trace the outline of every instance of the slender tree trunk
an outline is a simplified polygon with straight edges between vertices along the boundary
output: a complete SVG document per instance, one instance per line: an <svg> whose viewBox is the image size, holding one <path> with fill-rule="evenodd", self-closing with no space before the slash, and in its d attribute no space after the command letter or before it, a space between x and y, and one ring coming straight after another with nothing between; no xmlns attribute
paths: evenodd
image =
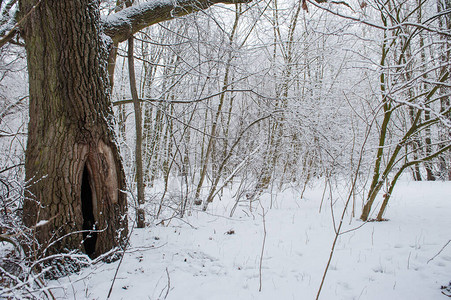
<svg viewBox="0 0 451 300"><path fill-rule="evenodd" d="M232 66L231 64L234 58L235 58L233 53L229 52L224 75L222 83L222 93L219 98L219 102L217 110L213 120L213 123L211 129L206 151L203 155L200 177L196 188L194 204L198 205L202 205L202 200L199 199L201 191L207 172L209 160L212 155L215 151L215 144L217 137L217 127L220 117L222 113L222 109L225 101L225 92L229 86L231 80L230 79L233 75L231 70ZM229 39L229 46L231 47L233 44L235 35L237 30L240 17L240 13L237 5L235 8L235 18L231 33Z"/></svg>
<svg viewBox="0 0 451 300"><path fill-rule="evenodd" d="M43 255L79 248L94 257L116 246L122 245L127 234L126 195L120 191L125 189L125 178L112 127L112 107L110 102L107 64L108 48L100 34L100 19L98 2L89 0L45 0L40 3L23 25L22 31L26 44L29 78L30 106L29 111L28 140L26 155L26 180L30 182L29 194L24 202L23 219L26 226L31 227L46 219L47 224L35 228L36 239L41 248L37 244L28 246L28 251L39 250ZM36 0L22 0L19 7L22 13L29 12ZM76 231L98 229L98 233L89 236Z"/></svg>
<svg viewBox="0 0 451 300"><path fill-rule="evenodd" d="M412 80L413 72L413 64L409 63L412 58L412 53L411 44L408 38L406 37L401 39L401 48L405 50L405 55L401 53L400 57L403 64L405 64L406 71L404 74L404 80L408 81ZM421 153L420 154L421 146L421 137L415 137L409 144L406 150L408 152L411 147L412 151L411 157L416 161ZM416 164L411 167L412 171L413 179L416 181L421 181L422 179L420 168L420 164ZM415 121L416 117L416 110L410 106L407 108L408 112L410 125L412 126ZM415 91L414 87L410 87L407 92L408 99L414 99L415 95ZM405 158L408 159L408 154Z"/></svg>
<svg viewBox="0 0 451 300"><path fill-rule="evenodd" d="M421 32L419 35L419 45L421 50L420 54L421 62L420 69L423 73L422 77L424 81L421 85L421 89L425 92L428 88L428 84L426 82L428 78L425 68L426 60L426 51L424 47L425 43L424 38L425 40L424 36ZM433 151L432 146L432 137L431 128L427 127L425 130L425 156L429 156ZM433 163L429 161L424 163L426 171L426 179L429 181L435 181L435 177L433 169ZM428 122L431 118L430 112L428 109L430 108L429 104L425 103L424 118L425 122ZM418 4L419 9L417 11L417 22L422 22L422 4L421 0L418 0Z"/></svg>
<svg viewBox="0 0 451 300"><path fill-rule="evenodd" d="M130 88L133 101L135 120L135 131L136 135L135 148L135 163L136 171L137 195L137 204L138 206L136 211L137 223L138 228L145 228L145 214L143 206L145 202L144 195L143 170L142 153L142 120L141 105L139 101L136 84L135 72L134 63L134 38L130 37L128 41L128 60L129 74Z"/></svg>
<svg viewBox="0 0 451 300"><path fill-rule="evenodd" d="M442 178L447 180L451 180L451 150L443 154L440 158L440 169ZM440 50L442 51L441 56L442 62L449 62L451 58L451 38L448 36L442 36L441 38L443 42ZM449 94L449 88L441 87L439 92L443 95L440 100L441 113L445 113L449 109L451 105L451 98ZM438 19L439 27L451 31L451 16L449 13L439 18ZM437 12L439 13L445 10L449 10L451 7L451 0L437 0ZM439 133L441 140L446 140L451 138L451 131L445 128L439 128ZM450 71L450 67L445 65L441 69L441 74L445 74L445 73ZM445 114L447 118L451 121L451 113L447 112L449 113Z"/></svg>
<svg viewBox="0 0 451 300"><path fill-rule="evenodd" d="M379 131L379 144L378 149L376 154L376 158L373 170L373 176L370 188L368 194L366 202L362 210L362 213L360 217L361 220L366 221L368 220L371 210L373 204L376 197L383 185L384 180L381 176L381 167L382 161L384 154L384 150L387 134L392 113L392 109L389 100L386 96L386 88L387 80L386 76L383 71L380 75L380 88L382 96L384 116L382 124ZM384 42L382 46L381 65L384 66L386 65L386 60L387 54L389 50L387 42L387 35L388 34L384 33Z"/></svg>
<svg viewBox="0 0 451 300"><path fill-rule="evenodd" d="M110 85L112 91L114 84L114 77L116 61L117 57L117 53L119 42L113 42L113 44L109 52L108 59L108 73ZM123 7L126 0L116 0L116 6L114 10L115 12L119 12Z"/></svg>
<svg viewBox="0 0 451 300"><path fill-rule="evenodd" d="M419 152L421 148L421 141L419 138L415 138L412 142L413 156L413 160L418 160ZM412 166L413 168L413 176L415 181L422 181L422 178L420 170L420 164L416 164ZM415 112L413 108L409 106L408 111L409 109L409 115L411 124L412 126L415 121ZM413 92L411 98L413 98Z"/></svg>

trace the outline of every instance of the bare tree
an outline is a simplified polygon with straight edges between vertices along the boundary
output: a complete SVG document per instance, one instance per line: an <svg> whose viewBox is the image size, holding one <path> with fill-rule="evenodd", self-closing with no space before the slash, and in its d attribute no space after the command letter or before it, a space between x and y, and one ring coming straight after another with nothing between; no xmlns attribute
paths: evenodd
<svg viewBox="0 0 451 300"><path fill-rule="evenodd" d="M433 168L439 156L451 149L451 141L447 138L433 142L431 134L439 128L451 128L447 117L451 107L442 108L440 101L446 93L449 71L449 60L442 60L441 45L441 36L448 36L445 28L436 29L439 33L431 33L435 27L431 24L441 17L441 13L429 12L427 19L423 14L427 12L425 2L416 2L409 6L405 3L389 1L383 5L375 4L380 12L383 28L395 28L384 32L384 37L382 47L380 65L380 108L382 112L382 121L379 131L379 141L373 171L373 176L361 217L362 220L368 220L372 206L378 194L385 185L386 189L381 206L376 220L383 220L383 216L392 192L396 183L403 171L412 166L424 164L427 180L435 180ZM407 109L409 120L408 126L399 127L398 123ZM407 145L413 145L412 150L401 153ZM418 166L414 177L420 179ZM414 16L417 23L408 23ZM431 39L427 45L425 39L426 35ZM415 50L414 45L420 46ZM414 89L415 85L420 88Z"/></svg>

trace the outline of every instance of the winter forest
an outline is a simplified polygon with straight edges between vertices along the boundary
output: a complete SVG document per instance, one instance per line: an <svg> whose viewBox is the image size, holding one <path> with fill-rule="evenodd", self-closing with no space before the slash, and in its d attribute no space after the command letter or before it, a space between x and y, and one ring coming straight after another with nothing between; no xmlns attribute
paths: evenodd
<svg viewBox="0 0 451 300"><path fill-rule="evenodd" d="M451 297L451 0L79 0L0 0L0 298L13 299L445 299Z"/></svg>

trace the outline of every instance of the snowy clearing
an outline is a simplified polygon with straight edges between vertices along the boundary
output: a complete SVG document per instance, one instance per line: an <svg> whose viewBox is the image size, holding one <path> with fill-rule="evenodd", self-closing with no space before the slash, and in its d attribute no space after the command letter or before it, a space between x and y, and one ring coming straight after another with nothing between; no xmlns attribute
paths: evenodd
<svg viewBox="0 0 451 300"><path fill-rule="evenodd" d="M250 213L248 206L239 207L232 218L227 217L234 202L226 197L212 205L208 213L199 212L186 217L183 221L174 219L168 224L133 230L131 245L123 259L110 298L117 299L315 299L329 255L334 233L329 203L325 202L322 213L318 213L323 188L318 186L305 193L304 199L299 199L299 192L290 189L273 197L273 209L268 209L271 201L269 194L262 197L266 213L265 218L267 232L262 265L262 289L259 293L259 268L264 232L261 208ZM446 299L439 288L451 281L451 246L446 247L437 255L450 238L451 182L400 182L393 197L387 214L388 222L369 223L340 237L321 295L320 299ZM106 299L119 262L96 266L51 283L51 286L65 286L53 290L55 296L70 299ZM346 230L362 225L355 217L349 225L350 218L349 214L346 218ZM339 200L335 205L335 216L341 211Z"/></svg>

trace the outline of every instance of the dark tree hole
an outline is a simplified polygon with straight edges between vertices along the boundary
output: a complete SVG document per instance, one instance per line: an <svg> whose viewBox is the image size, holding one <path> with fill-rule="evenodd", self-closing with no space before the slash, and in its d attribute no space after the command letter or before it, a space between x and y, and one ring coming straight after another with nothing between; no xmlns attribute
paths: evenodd
<svg viewBox="0 0 451 300"><path fill-rule="evenodd" d="M90 179L90 175L87 166L85 165L83 172L82 182L81 187L81 201L83 220L83 227L82 225L83 232L83 236L85 253L90 256L94 255L96 243L97 237L97 233L90 231L94 229L95 223L93 208L93 192L91 186Z"/></svg>

